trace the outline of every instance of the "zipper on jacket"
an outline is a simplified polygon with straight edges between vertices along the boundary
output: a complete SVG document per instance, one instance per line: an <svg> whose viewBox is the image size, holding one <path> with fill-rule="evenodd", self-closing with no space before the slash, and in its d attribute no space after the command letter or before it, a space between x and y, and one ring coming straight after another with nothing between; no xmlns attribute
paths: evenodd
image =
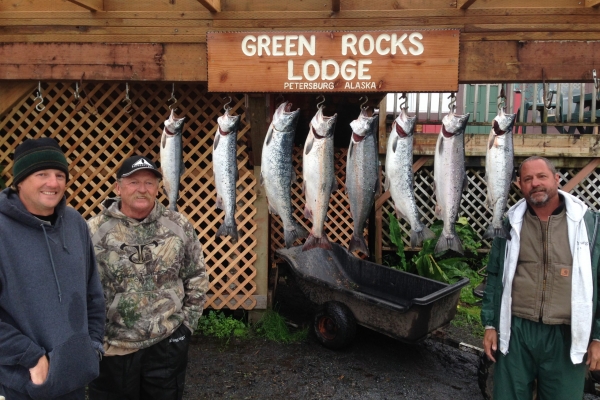
<svg viewBox="0 0 600 400"><path fill-rule="evenodd" d="M542 297L540 311L539 320L542 321L545 298L547 277L548 271L548 238L549 228L551 216L546 223L546 233L545 237L543 241L543 280ZM541 219L540 224L541 226Z"/></svg>

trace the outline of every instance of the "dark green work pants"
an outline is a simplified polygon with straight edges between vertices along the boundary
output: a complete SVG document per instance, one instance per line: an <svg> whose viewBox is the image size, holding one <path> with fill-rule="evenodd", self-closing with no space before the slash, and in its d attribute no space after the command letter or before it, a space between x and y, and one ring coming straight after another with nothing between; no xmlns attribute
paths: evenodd
<svg viewBox="0 0 600 400"><path fill-rule="evenodd" d="M509 349L507 356L497 351L497 364L494 370L494 400L532 400L534 379L537 379L538 400L578 400L583 398L583 393L586 367L584 362L574 365L569 356L571 341L570 326L562 325L549 325L524 319L513 317Z"/></svg>

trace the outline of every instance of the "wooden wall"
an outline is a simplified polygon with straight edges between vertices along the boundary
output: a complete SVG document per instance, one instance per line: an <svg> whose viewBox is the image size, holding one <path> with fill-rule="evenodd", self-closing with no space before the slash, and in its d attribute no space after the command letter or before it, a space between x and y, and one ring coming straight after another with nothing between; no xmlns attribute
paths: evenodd
<svg viewBox="0 0 600 400"><path fill-rule="evenodd" d="M0 79L79 79L85 71L85 79L133 80L201 81L206 79L206 32L215 31L436 29L452 28L461 30L460 82L559 81L591 81L591 69L600 67L600 53L598 49L600 38L600 0L306 0L147 0L141 1L101 0L48 0L43 2L19 0L0 0ZM210 12L201 3L212 3L218 5L219 12ZM149 47L136 47L131 44L154 44ZM94 46L74 45L86 43Z"/></svg>

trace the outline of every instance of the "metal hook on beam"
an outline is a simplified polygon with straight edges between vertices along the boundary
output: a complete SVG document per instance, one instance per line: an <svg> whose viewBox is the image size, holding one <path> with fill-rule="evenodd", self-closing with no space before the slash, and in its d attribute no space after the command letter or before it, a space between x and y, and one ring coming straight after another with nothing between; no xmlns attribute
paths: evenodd
<svg viewBox="0 0 600 400"><path fill-rule="evenodd" d="M500 110L504 111L506 107L506 98L504 84L500 84L501 87L500 94L498 97L499 101L498 102L498 110Z"/></svg>
<svg viewBox="0 0 600 400"><path fill-rule="evenodd" d="M224 105L224 110L228 112L230 109L231 111L231 106L228 105L232 102L232 97L228 95L229 96L224 97L223 100L228 100Z"/></svg>
<svg viewBox="0 0 600 400"><path fill-rule="evenodd" d="M448 99L450 99L449 107L449 111L453 114L455 113L456 109L456 94L457 93L453 92L448 97Z"/></svg>
<svg viewBox="0 0 600 400"><path fill-rule="evenodd" d="M171 96L167 101L169 110L173 110L174 107L177 102L177 100L174 95L175 91L175 85L173 82L172 87L172 91ZM170 101L171 103L172 104L168 104Z"/></svg>
<svg viewBox="0 0 600 400"><path fill-rule="evenodd" d="M132 101L130 98L129 93L129 89L128 82L126 82L126 91L125 98L121 101L125 103L126 103L125 107L124 109L126 113L130 114L132 111Z"/></svg>
<svg viewBox="0 0 600 400"><path fill-rule="evenodd" d="M275 105L276 107L280 104L284 102L285 102L285 98L283 94L284 93L279 93L275 99Z"/></svg>
<svg viewBox="0 0 600 400"><path fill-rule="evenodd" d="M596 92L596 97L599 102L600 100L600 80L597 76L596 73L596 69L593 69L592 73L593 77L594 85Z"/></svg>
<svg viewBox="0 0 600 400"><path fill-rule="evenodd" d="M325 106L323 105L325 102L325 97L324 95L321 95L317 96L317 101L320 98L322 98L322 101L318 103L317 104L317 108L323 108L324 110Z"/></svg>
<svg viewBox="0 0 600 400"><path fill-rule="evenodd" d="M543 93L543 100L544 106L546 109L550 109L551 107L554 94L553 92L549 90L549 86L550 85L545 82L545 75L543 67L542 69L542 73Z"/></svg>
<svg viewBox="0 0 600 400"><path fill-rule="evenodd" d="M41 82L40 80L38 83L38 91L37 95L34 100L41 100L35 106L36 110L39 112L43 111L45 108L44 104L43 103L44 99L42 95Z"/></svg>
<svg viewBox="0 0 600 400"><path fill-rule="evenodd" d="M368 107L364 105L366 105L368 101L368 97L365 95L360 97L359 100L360 102L363 98L365 99L360 105L361 110L367 110Z"/></svg>
<svg viewBox="0 0 600 400"><path fill-rule="evenodd" d="M399 105L400 109L408 109L408 99L407 94L405 91L404 94L403 92L399 98L400 102L401 101Z"/></svg>

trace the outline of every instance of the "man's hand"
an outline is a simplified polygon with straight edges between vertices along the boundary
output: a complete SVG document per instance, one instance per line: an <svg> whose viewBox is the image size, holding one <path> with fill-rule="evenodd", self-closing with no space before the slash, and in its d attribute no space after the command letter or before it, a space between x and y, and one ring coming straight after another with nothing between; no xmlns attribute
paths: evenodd
<svg viewBox="0 0 600 400"><path fill-rule="evenodd" d="M49 362L45 354L38 361L37 365L29 370L31 379L34 384L39 385L45 382L48 374L49 366Z"/></svg>
<svg viewBox="0 0 600 400"><path fill-rule="evenodd" d="M485 353L491 361L496 362L496 361L493 355L497 349L497 333L495 329L486 329L485 331L483 343Z"/></svg>
<svg viewBox="0 0 600 400"><path fill-rule="evenodd" d="M588 347L587 358L586 364L589 366L589 371L595 371L600 370L600 342L596 341L592 341Z"/></svg>

